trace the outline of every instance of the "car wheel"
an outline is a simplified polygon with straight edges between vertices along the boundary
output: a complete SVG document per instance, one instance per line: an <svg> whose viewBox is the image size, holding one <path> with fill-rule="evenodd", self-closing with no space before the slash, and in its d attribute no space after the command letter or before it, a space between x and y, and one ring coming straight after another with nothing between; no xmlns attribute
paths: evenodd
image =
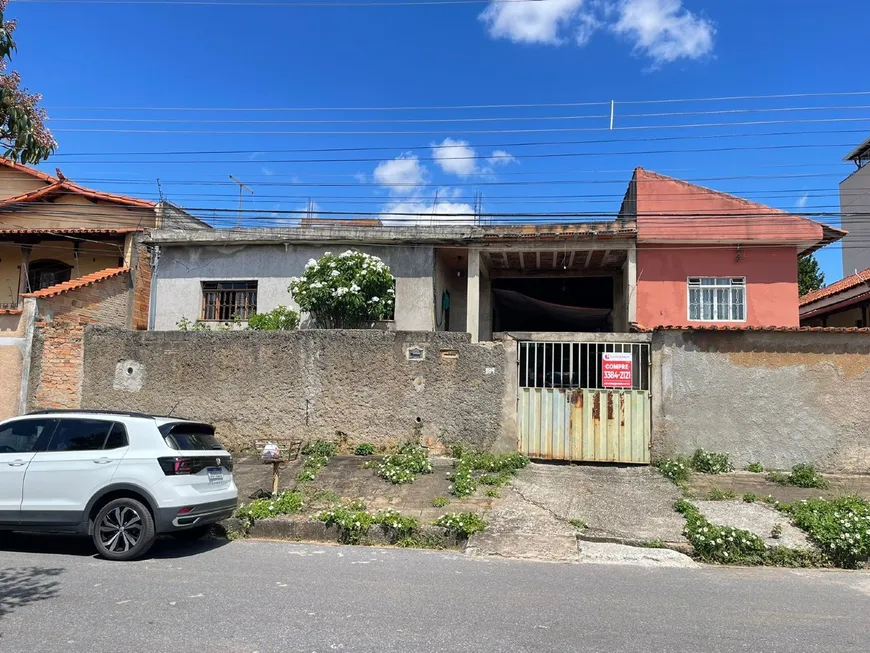
<svg viewBox="0 0 870 653"><path fill-rule="evenodd" d="M107 503L97 514L93 529L93 541L99 554L106 559L119 561L130 560L144 555L151 547L156 539L156 535L153 518L148 508L140 502L131 498L120 498Z"/></svg>
<svg viewBox="0 0 870 653"><path fill-rule="evenodd" d="M211 529L211 525L207 525L203 526L197 526L171 533L174 538L183 541L194 541L199 539L206 535Z"/></svg>

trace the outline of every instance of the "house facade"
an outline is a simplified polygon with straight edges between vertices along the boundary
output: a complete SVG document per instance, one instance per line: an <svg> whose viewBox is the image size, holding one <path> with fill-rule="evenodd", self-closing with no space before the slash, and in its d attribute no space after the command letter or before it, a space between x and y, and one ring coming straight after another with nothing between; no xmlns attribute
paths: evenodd
<svg viewBox="0 0 870 653"><path fill-rule="evenodd" d="M848 277L870 267L870 213L870 161L870 137L845 156L843 160L855 164L855 170L839 184L841 224L850 234L843 240L843 278Z"/></svg>
<svg viewBox="0 0 870 653"><path fill-rule="evenodd" d="M633 326L699 326L798 327L797 258L841 238L845 232L808 219L638 168L634 173L616 219L565 224L396 226L369 221L355 225L345 221L317 220L282 229L186 230L154 230L147 241L156 251L149 329L174 330L184 321L219 324L284 305L296 307L287 289L291 278L302 275L307 261L329 252L353 248L381 257L396 277L395 329L405 331L448 331L469 333L473 341L490 339L497 332L628 332Z"/></svg>
<svg viewBox="0 0 870 653"><path fill-rule="evenodd" d="M870 268L859 271L821 289L808 293L800 298L800 317L802 326L813 327L870 328Z"/></svg>

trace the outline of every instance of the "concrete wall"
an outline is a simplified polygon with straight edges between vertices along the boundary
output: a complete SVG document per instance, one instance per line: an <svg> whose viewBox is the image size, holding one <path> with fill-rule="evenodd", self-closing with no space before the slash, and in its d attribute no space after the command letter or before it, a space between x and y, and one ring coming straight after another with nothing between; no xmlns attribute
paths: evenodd
<svg viewBox="0 0 870 653"><path fill-rule="evenodd" d="M34 301L25 301L21 314L0 314L0 420L20 414L22 391L22 384L25 380L32 342Z"/></svg>
<svg viewBox="0 0 870 653"><path fill-rule="evenodd" d="M118 409L177 414L214 423L223 442L236 449L252 447L254 441L270 437L335 438L338 430L346 434L351 442L394 443L418 436L434 447L459 442L487 448L504 442L503 415L515 410L514 385L507 383L505 346L500 343L472 345L465 333L305 330L293 332L135 332L91 326L86 330L82 406L87 408ZM422 349L423 360L409 360L408 347ZM516 446L514 433L507 435L508 450Z"/></svg>
<svg viewBox="0 0 870 653"><path fill-rule="evenodd" d="M797 253L794 247L743 248L738 259L737 247L664 247L647 245L639 247L637 254L637 322L647 328L664 325L716 324L712 322L689 322L687 277L746 277L746 320L740 326L799 326L797 271Z"/></svg>
<svg viewBox="0 0 870 653"><path fill-rule="evenodd" d="M258 280L258 312L267 312L281 305L298 308L287 289L291 278L301 276L308 259L317 259L327 251L342 251L348 247L338 245L328 246L310 245L230 245L217 247L161 247L157 269L151 281L157 286L152 308L155 330L177 330L177 323L184 317L193 321L200 317L202 295L201 282L207 280ZM432 247L372 247L354 248L381 258L396 278L396 306L395 321L397 330L434 330L434 263Z"/></svg>
<svg viewBox="0 0 870 653"><path fill-rule="evenodd" d="M842 228L850 232L842 241L843 277L854 274L856 270L860 271L870 267L870 221L868 217L870 213L870 166L865 166L854 173L840 183L840 198L841 222Z"/></svg>
<svg viewBox="0 0 870 653"><path fill-rule="evenodd" d="M662 331L653 337L653 458L691 452L700 447L712 451L728 452L738 467L757 460L767 468L786 469L799 462L812 463L822 470L861 473L870 471L870 334L775 332L714 332Z"/></svg>

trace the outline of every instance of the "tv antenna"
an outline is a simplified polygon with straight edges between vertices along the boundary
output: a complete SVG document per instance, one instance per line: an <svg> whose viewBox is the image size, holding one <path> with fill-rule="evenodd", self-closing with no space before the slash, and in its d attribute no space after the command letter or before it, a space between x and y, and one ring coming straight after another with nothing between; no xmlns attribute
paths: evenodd
<svg viewBox="0 0 870 653"><path fill-rule="evenodd" d="M255 192L248 186L243 182L232 175L229 175L229 178L235 183L239 185L239 199L238 218L236 227L238 228L241 227L242 221L242 210L243 194L243 190L250 192L252 196Z"/></svg>

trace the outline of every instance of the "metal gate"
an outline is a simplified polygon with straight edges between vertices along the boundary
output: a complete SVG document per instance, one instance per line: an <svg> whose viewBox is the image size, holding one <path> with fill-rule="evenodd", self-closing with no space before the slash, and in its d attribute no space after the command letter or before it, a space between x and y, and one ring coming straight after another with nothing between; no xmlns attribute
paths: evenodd
<svg viewBox="0 0 870 653"><path fill-rule="evenodd" d="M518 343L518 397L519 451L533 458L579 461L589 461L649 464L650 460L650 352L648 343L572 342L549 342L523 341Z"/></svg>

